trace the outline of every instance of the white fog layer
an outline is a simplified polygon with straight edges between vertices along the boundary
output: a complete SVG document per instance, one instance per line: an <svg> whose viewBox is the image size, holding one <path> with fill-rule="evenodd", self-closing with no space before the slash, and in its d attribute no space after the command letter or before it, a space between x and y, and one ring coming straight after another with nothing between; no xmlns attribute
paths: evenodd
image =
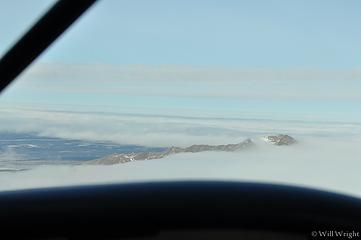
<svg viewBox="0 0 361 240"><path fill-rule="evenodd" d="M286 146L276 146L265 143L258 139L254 139L256 147L248 150L236 152L217 152L185 153L169 156L163 159L129 162L129 163L106 166L102 165L87 165L39 166L31 170L14 172L0 172L0 189L5 190L42 187L101 183L128 182L159 180L227 180L261 182L289 184L339 192L354 195L361 197L361 178L359 172L361 165L359 160L361 155L360 140L352 139L330 139L322 137L302 137L297 144Z"/></svg>

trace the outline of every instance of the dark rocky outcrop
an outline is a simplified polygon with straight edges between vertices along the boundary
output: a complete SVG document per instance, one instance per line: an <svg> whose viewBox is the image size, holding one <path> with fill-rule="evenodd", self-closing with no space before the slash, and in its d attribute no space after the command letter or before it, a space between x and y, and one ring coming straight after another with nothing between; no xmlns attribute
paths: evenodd
<svg viewBox="0 0 361 240"><path fill-rule="evenodd" d="M263 138L265 141L275 145L281 146L284 145L289 145L293 144L297 142L295 139L288 135L280 134L279 135L269 136L267 136Z"/></svg>
<svg viewBox="0 0 361 240"><path fill-rule="evenodd" d="M251 139L247 139L237 144L217 145L193 145L189 147L184 148L176 147L171 147L164 151L158 152L149 152L127 153L118 153L114 154L95 160L87 161L87 164L101 164L108 165L120 163L124 163L133 161L144 160L158 159L163 158L167 156L179 153L193 153L209 151L222 151L231 152L246 149L254 145L253 141Z"/></svg>
<svg viewBox="0 0 361 240"><path fill-rule="evenodd" d="M98 159L87 161L86 164L99 164L108 165L143 160L160 159L165 157L171 155L179 153L194 153L210 151L216 151L233 152L248 149L255 145L251 139L247 139L237 144L215 145L192 145L188 147L184 148L178 147L170 147L163 151L155 152L143 152L121 153L117 153ZM281 135L267 136L263 138L265 141L278 146L285 145L290 145L298 142L293 138L288 135L279 134Z"/></svg>

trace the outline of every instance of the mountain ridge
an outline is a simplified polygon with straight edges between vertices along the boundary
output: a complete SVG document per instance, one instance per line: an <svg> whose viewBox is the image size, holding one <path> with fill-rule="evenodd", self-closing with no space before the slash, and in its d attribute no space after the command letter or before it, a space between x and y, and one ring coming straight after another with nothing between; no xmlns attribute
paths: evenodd
<svg viewBox="0 0 361 240"><path fill-rule="evenodd" d="M163 151L157 152L143 152L121 153L115 153L98 159L87 161L86 164L98 165L109 165L144 160L160 159L166 157L170 155L181 153L194 153L210 151L234 152L237 151L246 150L252 148L256 144L249 138L245 139L245 140L235 144L211 145L201 145L203 144L194 145L184 148L172 146ZM293 138L288 135L280 134L279 135L269 136L263 138L265 141L278 146L286 145L290 145L298 142Z"/></svg>

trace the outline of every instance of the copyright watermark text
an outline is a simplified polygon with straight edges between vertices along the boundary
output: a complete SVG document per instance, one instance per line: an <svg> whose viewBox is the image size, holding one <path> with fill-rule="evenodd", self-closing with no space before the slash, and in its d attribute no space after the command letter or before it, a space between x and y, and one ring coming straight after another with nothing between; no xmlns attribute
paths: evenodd
<svg viewBox="0 0 361 240"><path fill-rule="evenodd" d="M337 230L316 230L311 232L311 237L316 238L327 238L352 239L361 239L360 235L361 236L359 231L355 231Z"/></svg>

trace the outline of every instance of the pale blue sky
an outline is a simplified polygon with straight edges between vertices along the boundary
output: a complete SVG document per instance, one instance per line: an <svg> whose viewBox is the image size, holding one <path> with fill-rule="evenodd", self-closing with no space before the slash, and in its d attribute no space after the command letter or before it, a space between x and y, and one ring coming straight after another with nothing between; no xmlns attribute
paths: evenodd
<svg viewBox="0 0 361 240"><path fill-rule="evenodd" d="M199 1L183 0L154 0L103 0L98 3L41 57L37 64L37 69L28 72L1 97L2 103L13 105L33 105L70 110L92 110L129 111L186 115L202 115L251 118L300 119L361 121L359 92L361 92L361 30L360 1L325 0L273 1L268 0L230 1L203 0ZM0 52L3 53L13 39L19 35L39 13L44 11L54 1L42 0L27 1L17 0L0 2ZM111 82L105 87L100 84L104 82ZM134 66L139 66L139 71L134 71Z"/></svg>
<svg viewBox="0 0 361 240"><path fill-rule="evenodd" d="M219 65L249 68L361 68L361 32L359 28L361 17L359 13L361 2L357 0L344 1L340 0L301 0L297 1L275 0L254 0L250 1L234 0L223 1L209 0L194 1L188 0L156 0L152 1L138 0L104 0L98 2L62 40L44 57L44 61L79 63L145 64ZM48 0L25 1L21 0L1 1L0 28L1 39L0 50L4 51L4 46L33 20L35 16L53 2Z"/></svg>
<svg viewBox="0 0 361 240"><path fill-rule="evenodd" d="M63 39L63 43L47 56L49 60L56 61L62 59L68 62L101 62L123 64L166 64L231 66L245 68L361 68L361 32L359 28L361 21L359 10L361 6L361 1L304 0L296 1L268 1L264 0L248 1L219 1L213 0L187 1L143 1L138 0L114 1L101 1L83 20L76 29ZM72 55L66 54L71 51Z"/></svg>

